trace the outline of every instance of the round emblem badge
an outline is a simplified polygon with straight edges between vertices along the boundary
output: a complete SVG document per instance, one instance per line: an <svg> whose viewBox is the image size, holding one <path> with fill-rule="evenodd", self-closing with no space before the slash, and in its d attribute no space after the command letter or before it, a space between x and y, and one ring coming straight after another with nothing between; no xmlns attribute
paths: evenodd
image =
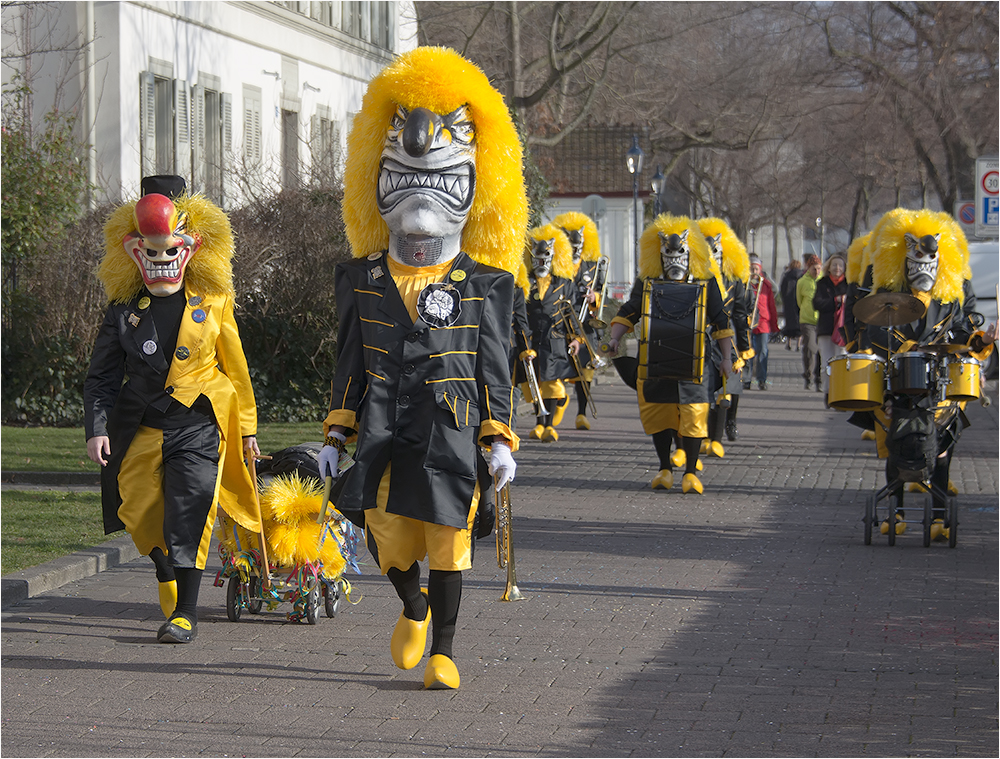
<svg viewBox="0 0 1000 759"><path fill-rule="evenodd" d="M429 325L433 327L445 327L454 325L461 315L460 294L450 283L439 283L430 284L422 290L418 297L417 308L418 315Z"/></svg>
<svg viewBox="0 0 1000 759"><path fill-rule="evenodd" d="M199 308L192 312L192 318L196 323L200 323L204 322L207 316L206 312Z"/></svg>
<svg viewBox="0 0 1000 759"><path fill-rule="evenodd" d="M157 344L152 340L148 340L143 343L142 348L143 352L147 355L153 355L157 350Z"/></svg>
<svg viewBox="0 0 1000 759"><path fill-rule="evenodd" d="M461 269L457 269L452 271L450 275L450 279L455 282L460 282L464 280L467 276L465 271Z"/></svg>
<svg viewBox="0 0 1000 759"><path fill-rule="evenodd" d="M138 301L137 306L140 310L144 310L149 307L151 302L149 297L144 296Z"/></svg>
<svg viewBox="0 0 1000 759"><path fill-rule="evenodd" d="M381 257L381 253L373 253L367 256L367 260L374 261L379 260Z"/></svg>
<svg viewBox="0 0 1000 759"><path fill-rule="evenodd" d="M185 346L181 346L176 349L175 354L176 357L181 360L185 360L189 357L190 353L189 349Z"/></svg>
<svg viewBox="0 0 1000 759"><path fill-rule="evenodd" d="M188 300L188 304L193 307L199 305L202 301L202 297L197 295L192 297Z"/></svg>

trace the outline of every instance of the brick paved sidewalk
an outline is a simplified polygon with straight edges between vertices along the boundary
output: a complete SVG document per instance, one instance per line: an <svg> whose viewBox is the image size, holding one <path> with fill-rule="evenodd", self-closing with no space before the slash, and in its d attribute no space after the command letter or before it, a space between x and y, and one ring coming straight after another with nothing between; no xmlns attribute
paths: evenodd
<svg viewBox="0 0 1000 759"><path fill-rule="evenodd" d="M865 498L881 483L881 463L844 414L823 409L820 394L802 390L798 354L771 346L771 390L745 392L739 410L741 438L726 446L726 458L706 460L703 497L648 488L657 467L651 441L640 432L634 394L616 382L595 387L599 416L590 432L575 431L568 413L559 443L524 442L514 492L517 575L525 602L499 603L505 579L495 565L492 540L483 542L467 583L454 650L464 683L458 692L423 692L421 667L405 673L392 667L387 642L400 607L387 581L368 573L354 581L364 599L315 627L284 622L286 607L228 622L223 589L203 585L199 641L190 646L157 646L153 637L160 620L151 569L145 559L120 566L19 604L2 615L2 752L4 756L396 756L997 756L998 431L995 411L974 405L952 469L961 490L958 547L923 547L918 529L905 534L890 549L881 535L865 547L860 519Z"/></svg>

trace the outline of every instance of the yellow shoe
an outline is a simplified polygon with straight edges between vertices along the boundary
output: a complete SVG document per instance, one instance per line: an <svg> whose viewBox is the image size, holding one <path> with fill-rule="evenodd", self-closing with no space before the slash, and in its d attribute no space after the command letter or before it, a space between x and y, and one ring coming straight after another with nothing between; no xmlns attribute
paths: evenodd
<svg viewBox="0 0 1000 759"><path fill-rule="evenodd" d="M930 532L931 539L936 541L939 540L947 540L950 536L950 529L944 526L944 523L942 519L934 519L931 525Z"/></svg>
<svg viewBox="0 0 1000 759"><path fill-rule="evenodd" d="M673 487L674 481L672 471L664 469L659 471L657 475L653 479L651 487L655 490L660 489L668 490Z"/></svg>
<svg viewBox="0 0 1000 759"><path fill-rule="evenodd" d="M569 405L568 398L562 406L557 405L552 415L551 426L556 427L560 425L566 410Z"/></svg>
<svg viewBox="0 0 1000 759"><path fill-rule="evenodd" d="M558 442L559 436L554 426L549 426L545 428L543 433L541 437L541 442Z"/></svg>
<svg viewBox="0 0 1000 759"><path fill-rule="evenodd" d="M905 523L903 515L896 513L896 520L895 531L896 535L902 535L907 530L907 524ZM881 534L888 534L889 530L889 523L887 518L880 525L880 530Z"/></svg>
<svg viewBox="0 0 1000 759"><path fill-rule="evenodd" d="M176 580L164 582L159 582L158 587L159 603L165 618L169 619L176 607L177 599L177 587Z"/></svg>
<svg viewBox="0 0 1000 759"><path fill-rule="evenodd" d="M699 494L703 494L703 485L696 475L689 473L684 475L682 482L682 493L688 493L693 491Z"/></svg>
<svg viewBox="0 0 1000 759"><path fill-rule="evenodd" d="M696 471L703 471L704 467L702 462L700 458L696 463Z"/></svg>
<svg viewBox="0 0 1000 759"><path fill-rule="evenodd" d="M952 480L949 479L947 489L948 494L954 496L959 494L959 490Z"/></svg>
<svg viewBox="0 0 1000 759"><path fill-rule="evenodd" d="M406 670L414 668L419 662L423 655L426 644L426 640L431 618L429 603L425 619L420 622L409 619L401 612L390 641L390 650L393 661L398 668ZM426 590L420 589L426 598Z"/></svg>
<svg viewBox="0 0 1000 759"><path fill-rule="evenodd" d="M918 482L909 482L906 488L907 492L920 493L927 492L927 488L922 483Z"/></svg>
<svg viewBox="0 0 1000 759"><path fill-rule="evenodd" d="M540 440L544 432L545 428L542 424L537 424L532 430L528 436L532 439Z"/></svg>
<svg viewBox="0 0 1000 759"><path fill-rule="evenodd" d="M460 685L460 677L456 666L450 658L442 654L434 654L429 660L424 673L424 685L426 689L458 689Z"/></svg>
<svg viewBox="0 0 1000 759"><path fill-rule="evenodd" d="M674 466L674 467L683 469L686 465L686 453L683 449L679 448L671 455L671 462Z"/></svg>
<svg viewBox="0 0 1000 759"><path fill-rule="evenodd" d="M723 458L725 455L725 451L723 445L718 441L711 441L708 447L711 454L719 458Z"/></svg>
<svg viewBox="0 0 1000 759"><path fill-rule="evenodd" d="M874 430L867 430L867 429L862 432L861 436L861 440L866 441L874 441L876 438Z"/></svg>
<svg viewBox="0 0 1000 759"><path fill-rule="evenodd" d="M702 440L699 453L702 455L709 453L710 441L706 438Z"/></svg>
<svg viewBox="0 0 1000 759"><path fill-rule="evenodd" d="M588 430L591 428L586 416L580 413L576 418L576 429L581 430Z"/></svg>

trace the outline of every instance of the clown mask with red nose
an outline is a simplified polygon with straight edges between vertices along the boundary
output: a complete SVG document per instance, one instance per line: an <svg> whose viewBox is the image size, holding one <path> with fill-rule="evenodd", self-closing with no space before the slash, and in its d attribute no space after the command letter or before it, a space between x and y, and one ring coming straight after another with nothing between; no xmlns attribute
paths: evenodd
<svg viewBox="0 0 1000 759"><path fill-rule="evenodd" d="M151 294L162 297L174 294L182 288L186 266L201 244L200 236L186 234L187 219L185 214L179 213L171 199L162 194L150 193L142 197L136 204L134 214L137 232L128 235L124 241L125 250L137 264L146 287Z"/></svg>

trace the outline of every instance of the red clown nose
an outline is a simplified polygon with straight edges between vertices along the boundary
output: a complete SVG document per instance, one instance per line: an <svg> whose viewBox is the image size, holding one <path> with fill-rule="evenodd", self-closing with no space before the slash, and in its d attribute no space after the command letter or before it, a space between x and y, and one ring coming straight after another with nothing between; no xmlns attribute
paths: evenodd
<svg viewBox="0 0 1000 759"><path fill-rule="evenodd" d="M177 220L177 211L173 203L167 196L153 193L143 196L136 204L134 214L138 231L143 237L160 238L173 235Z"/></svg>

